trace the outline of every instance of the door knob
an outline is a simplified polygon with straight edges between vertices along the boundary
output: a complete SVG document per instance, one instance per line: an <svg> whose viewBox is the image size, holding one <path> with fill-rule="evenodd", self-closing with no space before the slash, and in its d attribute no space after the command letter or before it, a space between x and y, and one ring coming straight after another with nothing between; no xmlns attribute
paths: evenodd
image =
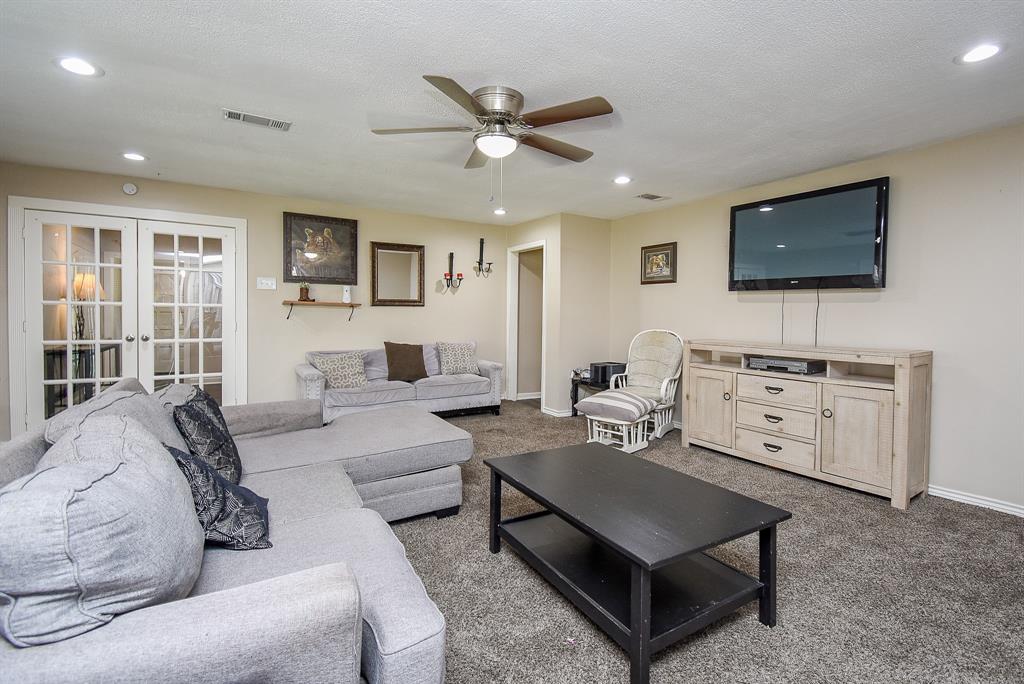
<svg viewBox="0 0 1024 684"><path fill-rule="evenodd" d="M130 343L135 341L135 336L130 334L125 337L125 341Z"/></svg>
<svg viewBox="0 0 1024 684"><path fill-rule="evenodd" d="M141 341L143 342L147 342L151 339L150 338L148 335L144 334L141 337Z"/></svg>

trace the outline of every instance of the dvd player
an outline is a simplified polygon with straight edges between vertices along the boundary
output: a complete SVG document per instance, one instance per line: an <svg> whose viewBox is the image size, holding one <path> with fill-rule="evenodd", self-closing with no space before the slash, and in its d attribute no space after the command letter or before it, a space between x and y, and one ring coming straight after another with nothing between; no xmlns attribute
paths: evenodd
<svg viewBox="0 0 1024 684"><path fill-rule="evenodd" d="M810 375L825 372L828 363L823 360L792 359L769 357L748 357L748 368L757 370L772 371Z"/></svg>

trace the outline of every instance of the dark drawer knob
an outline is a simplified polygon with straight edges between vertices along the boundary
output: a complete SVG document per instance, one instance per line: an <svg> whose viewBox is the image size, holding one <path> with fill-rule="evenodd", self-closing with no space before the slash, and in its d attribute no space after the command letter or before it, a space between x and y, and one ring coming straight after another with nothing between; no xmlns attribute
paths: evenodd
<svg viewBox="0 0 1024 684"><path fill-rule="evenodd" d="M723 394L723 398L726 402L727 401L731 400L731 394L727 392Z"/></svg>
<svg viewBox="0 0 1024 684"><path fill-rule="evenodd" d="M833 414L833 413L830 409L826 408L821 411L824 418L831 418Z"/></svg>
<svg viewBox="0 0 1024 684"><path fill-rule="evenodd" d="M774 386L765 386L765 390L771 394L778 394L783 392L785 388Z"/></svg>
<svg viewBox="0 0 1024 684"><path fill-rule="evenodd" d="M763 445L769 452L776 453L782 451L782 446L765 442L764 441Z"/></svg>
<svg viewBox="0 0 1024 684"><path fill-rule="evenodd" d="M769 414L764 414L764 418L769 422L775 424L779 423L783 421L782 417Z"/></svg>

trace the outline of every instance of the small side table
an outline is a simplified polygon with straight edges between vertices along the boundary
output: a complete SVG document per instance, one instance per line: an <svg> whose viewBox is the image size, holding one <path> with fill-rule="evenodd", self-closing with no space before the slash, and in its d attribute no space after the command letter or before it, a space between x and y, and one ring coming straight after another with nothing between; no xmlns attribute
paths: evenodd
<svg viewBox="0 0 1024 684"><path fill-rule="evenodd" d="M609 389L609 383L593 383L580 377L580 376L574 373L571 377L571 388L570 392L571 406L571 415L575 418L578 414L575 404L579 401L579 391L581 386L594 392L604 391Z"/></svg>

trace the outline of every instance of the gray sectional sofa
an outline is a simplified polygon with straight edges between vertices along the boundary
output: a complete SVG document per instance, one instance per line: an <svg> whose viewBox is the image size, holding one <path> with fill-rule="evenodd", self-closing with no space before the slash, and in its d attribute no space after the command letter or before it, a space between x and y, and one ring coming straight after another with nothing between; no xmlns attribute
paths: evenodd
<svg viewBox="0 0 1024 684"><path fill-rule="evenodd" d="M437 373L412 383L388 379L388 370L384 349L346 350L363 352L367 384L362 387L350 389L327 389L325 376L312 364L314 355L327 355L341 352L335 351L306 352L306 363L296 366L298 394L299 399L315 399L321 402L325 421L330 422L340 416L386 407L412 406L434 413L446 414L472 410L488 410L496 414L500 412L503 364L485 360L478 360L479 374L442 375Z"/></svg>
<svg viewBox="0 0 1024 684"><path fill-rule="evenodd" d="M56 643L18 649L0 637L0 680L21 682L242 681L437 684L445 678L445 621L405 557L404 548L385 521L433 511L452 512L462 500L458 463L468 460L473 451L471 435L424 411L410 407L385 408L323 426L319 400L223 407L223 412L244 464L241 484L269 499L271 549L242 551L206 546L198 579L186 598L125 613L99 628ZM0 487L33 471L48 446L40 429L0 445ZM115 389L142 389L135 380L125 380Z"/></svg>

